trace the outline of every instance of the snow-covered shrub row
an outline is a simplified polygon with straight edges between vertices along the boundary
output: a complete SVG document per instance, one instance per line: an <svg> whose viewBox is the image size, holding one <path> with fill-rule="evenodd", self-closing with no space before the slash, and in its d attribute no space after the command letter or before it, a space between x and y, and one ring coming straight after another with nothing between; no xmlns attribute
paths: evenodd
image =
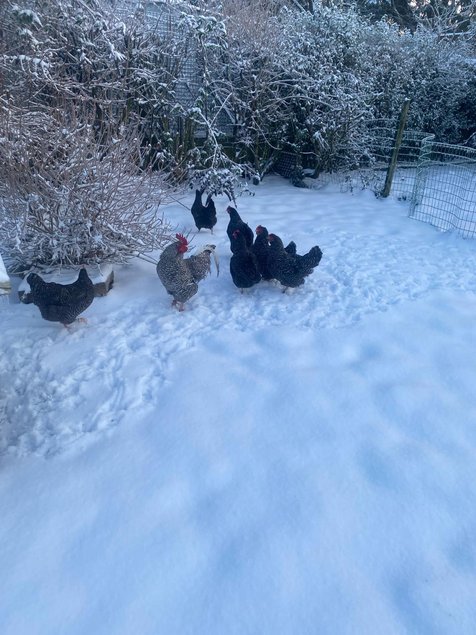
<svg viewBox="0 0 476 635"><path fill-rule="evenodd" d="M5 159L0 165L0 183L4 184L7 212L0 221L0 243L8 243L16 260L65 262L123 258L139 250L147 251L157 245L156 237L147 241L149 213L143 206L143 187L150 171L159 176L163 188L186 184L231 196L245 183L241 177L266 174L283 149L302 157L317 171L356 166L366 154L369 137L368 122L377 118L396 119L405 96L412 100L409 127L435 133L440 140L461 142L473 132L476 123L474 66L465 33L456 38L442 37L442 31L421 27L406 31L385 21L371 22L358 13L354 4L313 2L313 13L281 0L256 0L251 11L248 0L143 3L124 0L21 0L0 5L2 36L0 40L0 141ZM96 200L107 174L115 174L111 182L142 182L141 188L128 188L130 218L116 196L105 195L109 206ZM94 226L65 222L65 214L95 219ZM83 144L82 161L75 162L72 141ZM83 238L78 242L70 237L78 228ZM104 231L111 217L115 231ZM129 240L133 233L141 236L138 244ZM33 145L29 145L35 120Z"/></svg>
<svg viewBox="0 0 476 635"><path fill-rule="evenodd" d="M471 87L474 95L474 67L470 59L470 37L443 38L440 32L421 27L412 32L403 30L385 21L370 23L352 7L325 6L315 1L313 13L283 8L277 13L270 12L265 26L258 28L235 10L232 17L243 20L246 28L229 24L229 67L231 74L229 105L236 110L238 124L237 141L259 169L265 169L276 150L287 149L312 153L317 169L333 169L357 163L365 152L366 122L376 119L396 119L406 96L412 100L409 127L434 133L447 142L462 142L476 124L476 113L467 94Z"/></svg>

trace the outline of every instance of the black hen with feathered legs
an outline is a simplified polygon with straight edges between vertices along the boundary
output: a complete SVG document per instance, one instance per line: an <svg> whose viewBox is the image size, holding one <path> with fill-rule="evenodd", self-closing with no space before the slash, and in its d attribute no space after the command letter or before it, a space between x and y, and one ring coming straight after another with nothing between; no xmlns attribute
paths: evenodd
<svg viewBox="0 0 476 635"><path fill-rule="evenodd" d="M268 232L267 228L259 224L256 228L256 237L250 250L255 254L260 272L263 280L268 281L273 279L267 263L270 249L270 246L268 240Z"/></svg>
<svg viewBox="0 0 476 635"><path fill-rule="evenodd" d="M213 235L213 228L217 222L217 217L215 205L211 195L208 195L205 206L202 202L202 197L203 191L197 189L194 202L191 208L191 212L196 226L199 231L203 228L210 229Z"/></svg>
<svg viewBox="0 0 476 635"><path fill-rule="evenodd" d="M45 282L37 273L30 273L26 279L30 287L32 301L40 310L42 317L46 320L60 323L67 327L77 320L79 315L90 306L94 298L94 286L85 268L81 268L77 281L70 284L61 284L53 282ZM84 317L79 320L85 321Z"/></svg>
<svg viewBox="0 0 476 635"><path fill-rule="evenodd" d="M231 238L233 255L230 260L230 271L233 282L242 292L244 288L249 288L260 282L261 278L257 259L254 253L247 246L245 237L238 228L233 233Z"/></svg>
<svg viewBox="0 0 476 635"><path fill-rule="evenodd" d="M270 250L270 246L268 240L268 229L260 224L256 229L256 237L252 246L252 252L256 255L260 272L262 276L262 279L268 281L273 279L268 266L268 258ZM294 241L291 241L285 248L286 252L291 255L296 255L296 245Z"/></svg>
<svg viewBox="0 0 476 635"><path fill-rule="evenodd" d="M304 284L305 278L313 272L314 268L318 266L323 255L321 249L317 246L312 247L309 252L303 255L293 255L287 252L281 239L276 234L269 234L268 239L270 246L270 250L267 263L270 274L284 286L283 293L288 288L294 288Z"/></svg>
<svg viewBox="0 0 476 635"><path fill-rule="evenodd" d="M252 230L247 223L244 222L235 208L228 206L226 210L230 217L230 219L227 228L227 234L230 241L230 247L232 252L235 244L232 239L234 231L239 230L242 235L245 239L246 244L249 249L253 245L254 235Z"/></svg>

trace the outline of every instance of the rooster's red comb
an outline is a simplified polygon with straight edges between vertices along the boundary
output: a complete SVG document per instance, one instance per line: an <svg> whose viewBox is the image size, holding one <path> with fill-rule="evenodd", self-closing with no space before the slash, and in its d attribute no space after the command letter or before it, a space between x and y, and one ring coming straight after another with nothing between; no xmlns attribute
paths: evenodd
<svg viewBox="0 0 476 635"><path fill-rule="evenodd" d="M177 240L183 245L188 245L188 241L187 240L183 234L177 233L176 236Z"/></svg>

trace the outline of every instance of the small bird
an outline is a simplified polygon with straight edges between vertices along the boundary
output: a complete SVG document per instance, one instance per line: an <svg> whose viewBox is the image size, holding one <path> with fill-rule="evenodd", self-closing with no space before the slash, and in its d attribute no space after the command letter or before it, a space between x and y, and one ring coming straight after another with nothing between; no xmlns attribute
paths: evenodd
<svg viewBox="0 0 476 635"><path fill-rule="evenodd" d="M70 284L61 284L53 282L45 282L37 273L30 273L26 279L30 287L32 300L39 309L42 316L45 320L61 323L66 327L78 319L78 316L90 306L94 298L94 286L85 268L81 268L77 281ZM83 317L78 321L86 321Z"/></svg>
<svg viewBox="0 0 476 635"><path fill-rule="evenodd" d="M233 245L235 244L232 239L234 231L238 229L245 239L246 245L251 248L254 239L254 235L252 230L247 223L244 222L235 208L228 206L226 211L228 212L230 219L226 230L230 241L230 247L233 252Z"/></svg>
<svg viewBox="0 0 476 635"><path fill-rule="evenodd" d="M323 255L321 249L317 246L312 247L309 252L303 255L292 255L285 250L282 240L276 234L269 234L268 239L270 246L270 250L267 263L270 274L280 282L284 287L283 292L288 288L293 288L304 284L305 278L312 273L314 268L318 266Z"/></svg>
<svg viewBox="0 0 476 635"><path fill-rule="evenodd" d="M211 195L207 196L206 205L202 205L202 191L197 189L194 202L191 208L191 212L196 226L199 232L203 228L210 229L213 235L213 228L217 222L217 217L215 205Z"/></svg>
<svg viewBox="0 0 476 635"><path fill-rule="evenodd" d="M208 244L203 247L200 253L184 259L184 254L188 251L189 243L183 234L176 234L176 240L165 248L160 256L156 269L159 277L167 292L173 297L172 306L176 306L179 311L183 311L185 303L198 292L198 283L206 277L210 272L211 255L213 255L218 275L219 271L218 259L215 252L216 246Z"/></svg>
<svg viewBox="0 0 476 635"><path fill-rule="evenodd" d="M247 245L245 237L237 228L233 233L231 238L232 244L232 250L233 254L230 260L230 271L233 282L240 290L243 294L243 289L251 287L261 281L261 275L259 269L258 261L255 255Z"/></svg>

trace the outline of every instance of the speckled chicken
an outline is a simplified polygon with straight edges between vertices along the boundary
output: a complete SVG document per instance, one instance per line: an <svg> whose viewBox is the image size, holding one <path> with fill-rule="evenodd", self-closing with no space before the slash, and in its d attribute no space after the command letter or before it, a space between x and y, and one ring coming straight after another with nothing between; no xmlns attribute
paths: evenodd
<svg viewBox="0 0 476 635"><path fill-rule="evenodd" d="M227 228L227 234L230 241L230 248L233 252L234 243L232 239L234 231L238 229L245 239L247 247L251 247L254 239L254 235L252 230L247 223L244 222L235 208L228 206L226 210L230 217L230 219Z"/></svg>
<svg viewBox="0 0 476 635"><path fill-rule="evenodd" d="M210 229L213 234L213 228L217 222L217 216L214 202L210 194L207 198L205 206L202 202L202 191L197 189L194 202L191 208L191 212L196 226L199 231L203 228Z"/></svg>
<svg viewBox="0 0 476 635"><path fill-rule="evenodd" d="M73 323L83 311L90 306L94 298L94 286L85 268L81 268L77 281L70 284L61 284L53 282L45 282L37 273L31 273L26 277L31 290L31 298L33 302L40 310L42 317L46 320L60 323L67 326ZM84 318L79 318L84 321Z"/></svg>
<svg viewBox="0 0 476 635"><path fill-rule="evenodd" d="M255 255L247 245L245 236L238 229L233 232L231 240L232 242L232 250L233 254L230 260L230 271L233 282L242 292L244 288L249 288L260 282L261 278L257 259Z"/></svg>
<svg viewBox="0 0 476 635"><path fill-rule="evenodd" d="M303 255L292 255L285 250L282 240L276 234L269 234L268 239L270 246L270 251L267 263L269 271L273 278L277 279L284 287L283 292L289 287L293 288L304 284L305 278L312 273L314 268L317 267L322 257L322 250L317 246L312 247L309 252Z"/></svg>
<svg viewBox="0 0 476 635"><path fill-rule="evenodd" d="M181 234L176 234L177 240L166 247L160 256L156 269L158 275L168 294L173 297L172 306L176 306L179 311L183 311L185 303L198 292L198 283L210 273L211 255L213 255L218 275L219 269L218 262L215 251L216 245L205 245L200 253L184 259L184 255L188 250L189 244L186 238Z"/></svg>

